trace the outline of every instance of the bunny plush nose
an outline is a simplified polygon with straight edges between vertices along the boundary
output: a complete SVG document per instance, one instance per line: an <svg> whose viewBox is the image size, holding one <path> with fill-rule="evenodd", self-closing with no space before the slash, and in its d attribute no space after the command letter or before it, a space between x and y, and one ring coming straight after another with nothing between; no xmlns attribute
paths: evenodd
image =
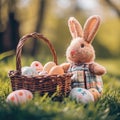
<svg viewBox="0 0 120 120"><path fill-rule="evenodd" d="M77 52L74 50L73 50L70 52L72 56Z"/></svg>

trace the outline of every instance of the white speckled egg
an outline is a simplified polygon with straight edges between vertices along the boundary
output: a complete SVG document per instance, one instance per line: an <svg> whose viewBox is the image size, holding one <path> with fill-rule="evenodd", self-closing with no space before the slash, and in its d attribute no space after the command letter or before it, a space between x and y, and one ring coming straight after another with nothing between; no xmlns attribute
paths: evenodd
<svg viewBox="0 0 120 120"><path fill-rule="evenodd" d="M34 67L37 72L41 72L43 69L43 65L38 61L33 61L30 66L31 66L33 69Z"/></svg>
<svg viewBox="0 0 120 120"><path fill-rule="evenodd" d="M93 102L94 101L94 97L93 96L87 89L81 88L73 88L70 93L70 98L74 99L75 100L79 103L80 102L86 104L90 102Z"/></svg>
<svg viewBox="0 0 120 120"><path fill-rule="evenodd" d="M17 104L16 105L25 103L31 100L32 100L33 96L33 95L30 91L22 89L23 90L18 90L14 91L7 96L6 102L11 103Z"/></svg>
<svg viewBox="0 0 120 120"><path fill-rule="evenodd" d="M47 71L42 71L38 74L41 75L48 75Z"/></svg>
<svg viewBox="0 0 120 120"><path fill-rule="evenodd" d="M30 77L39 75L38 74L38 73L35 69L35 68L30 67L26 66L24 67L22 67L21 72L22 70L22 75L29 76Z"/></svg>

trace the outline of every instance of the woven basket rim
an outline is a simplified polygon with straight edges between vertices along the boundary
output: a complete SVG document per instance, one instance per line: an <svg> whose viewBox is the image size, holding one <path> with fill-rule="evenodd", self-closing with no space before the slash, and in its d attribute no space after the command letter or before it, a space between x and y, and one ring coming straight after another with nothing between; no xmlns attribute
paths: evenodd
<svg viewBox="0 0 120 120"><path fill-rule="evenodd" d="M43 78L47 77L45 78L50 77L59 77L68 76L72 76L72 73L65 73L61 74L49 75L50 74L42 75L32 76L28 76L17 74L17 71L16 70L12 70L8 72L8 77L16 77L14 76L18 77L16 76L20 77L21 75L21 77L30 78L35 78L39 77L40 78L45 77Z"/></svg>

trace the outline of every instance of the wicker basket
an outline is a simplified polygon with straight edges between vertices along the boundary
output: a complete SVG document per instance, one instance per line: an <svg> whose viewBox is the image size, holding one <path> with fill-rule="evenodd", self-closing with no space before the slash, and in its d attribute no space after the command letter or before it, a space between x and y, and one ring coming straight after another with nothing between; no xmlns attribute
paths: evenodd
<svg viewBox="0 0 120 120"><path fill-rule="evenodd" d="M21 54L22 48L26 40L29 40L27 39L32 38L42 40L47 44L53 56L54 60L54 61L57 65L57 60L56 53L53 46L52 45L48 39L46 38L41 34L35 32L30 34L29 34L22 37L19 42L17 47L16 56L16 70L12 70L8 73L11 80L12 90L14 91L20 89L25 89L29 90L33 93L37 92L38 93L41 95L45 95L43 94L48 93L50 95L51 95L57 91L58 94L64 96L68 95L69 92L71 88L71 74L66 73L62 75L45 75L32 77L28 77L23 75L21 75Z"/></svg>

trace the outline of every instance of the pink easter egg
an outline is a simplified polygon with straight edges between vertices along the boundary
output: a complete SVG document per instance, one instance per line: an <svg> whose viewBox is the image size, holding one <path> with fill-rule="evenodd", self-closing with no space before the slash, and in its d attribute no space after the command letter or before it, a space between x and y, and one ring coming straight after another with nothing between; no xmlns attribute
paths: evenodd
<svg viewBox="0 0 120 120"><path fill-rule="evenodd" d="M9 103L13 103L16 104L16 105L25 103L31 100L32 100L33 96L33 95L30 91L22 89L23 90L18 90L14 91L8 95L7 99L5 100Z"/></svg>
<svg viewBox="0 0 120 120"><path fill-rule="evenodd" d="M43 65L38 61L34 61L31 63L31 67L35 68L37 72L41 72L43 69Z"/></svg>

